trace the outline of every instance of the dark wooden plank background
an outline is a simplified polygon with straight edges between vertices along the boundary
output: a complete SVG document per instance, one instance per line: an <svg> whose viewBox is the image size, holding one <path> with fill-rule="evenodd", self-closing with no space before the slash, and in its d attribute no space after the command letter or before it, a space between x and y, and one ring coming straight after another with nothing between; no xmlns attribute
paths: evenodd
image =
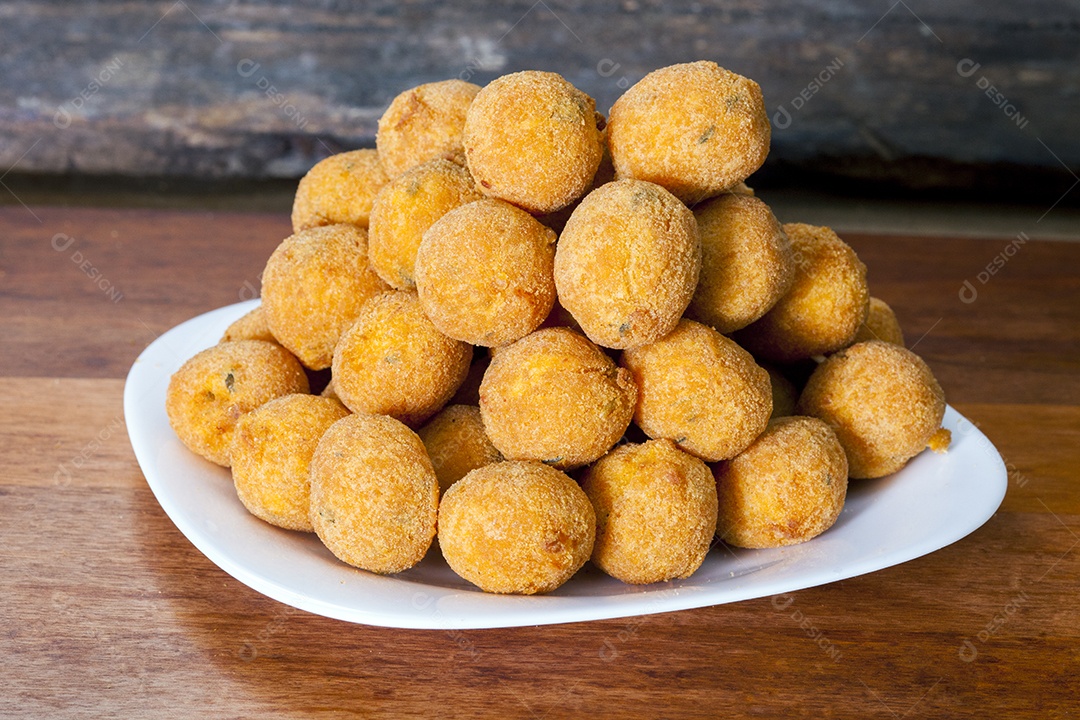
<svg viewBox="0 0 1080 720"><path fill-rule="evenodd" d="M774 124L774 147L765 179L797 177L801 182L873 180L894 187L931 187L1033 194L1047 204L1071 187L1080 158L1075 118L1080 116L1080 12L1074 0L963 0L943 4L922 0L810 0L677 3L650 0L592 3L570 0L517 0L505 3L381 0L366 3L163 0L156 2L7 0L0 7L0 172L138 176L183 176L208 179L296 177L329 152L372 143L376 120L395 94L420 82L459 77L483 84L496 75L527 68L556 70L597 98L599 108L606 110L626 86L656 67L705 57L760 81Z"/></svg>

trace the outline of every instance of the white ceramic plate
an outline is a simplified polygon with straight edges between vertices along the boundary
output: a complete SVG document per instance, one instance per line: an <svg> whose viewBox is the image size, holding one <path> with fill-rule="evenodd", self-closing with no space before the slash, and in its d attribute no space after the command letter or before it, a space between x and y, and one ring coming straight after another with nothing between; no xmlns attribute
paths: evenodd
<svg viewBox="0 0 1080 720"><path fill-rule="evenodd" d="M256 300L214 310L177 326L153 342L134 363L125 386L124 409L131 442L142 471L162 508L185 536L216 565L246 585L285 604L317 614L353 622L393 627L439 629L507 627L561 623L638 615L714 605L790 592L876 571L933 552L968 535L993 515L1004 497L1008 476L999 454L983 433L949 406L944 423L954 434L948 454L923 453L894 475L877 480L856 482L850 487L845 507L835 527L808 543L779 550L734 550L714 546L701 568L689 579L647 586L627 586L588 565L568 583L549 595L525 597L486 594L454 575L435 548L419 566L394 576L373 575L338 562L314 535L281 530L250 516L236 497L228 470L211 464L185 449L169 427L164 400L169 377L188 357L216 343L228 324L257 305Z"/></svg>

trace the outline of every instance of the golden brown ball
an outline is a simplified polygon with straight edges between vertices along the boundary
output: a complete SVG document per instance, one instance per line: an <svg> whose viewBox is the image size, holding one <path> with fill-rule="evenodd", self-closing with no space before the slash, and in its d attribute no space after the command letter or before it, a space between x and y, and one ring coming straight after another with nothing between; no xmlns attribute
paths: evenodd
<svg viewBox="0 0 1080 720"><path fill-rule="evenodd" d="M448 405L417 431L426 448L439 481L440 493L445 493L449 487L473 470L503 459L501 454L490 441L484 429L479 407L470 405Z"/></svg>
<svg viewBox="0 0 1080 720"><path fill-rule="evenodd" d="M591 560L604 572L626 583L645 584L689 577L700 567L710 547L716 526L717 508L716 486L711 472L704 462L678 449L669 439L659 439L640 444L621 445L590 466L582 481L582 487L592 503L597 516L597 534Z"/></svg>
<svg viewBox="0 0 1080 720"><path fill-rule="evenodd" d="M454 394L467 375L472 357L472 347L440 333L423 312L415 294L399 291L390 291L377 296L365 305L355 323L342 336L335 350L332 364L334 392L352 412L389 415L411 426L418 425L442 408Z"/></svg>
<svg viewBox="0 0 1080 720"><path fill-rule="evenodd" d="M483 192L490 197L502 199L536 214L552 213L568 205L583 194L592 181L601 160L601 133L593 99L576 88L555 72L523 71L496 78L479 92L468 110L464 131L464 144L468 167Z"/></svg>
<svg viewBox="0 0 1080 720"><path fill-rule="evenodd" d="M367 228L370 214L375 196L389 180L374 149L359 149L330 156L316 164L300 181L294 200L291 218L294 232L314 227L345 223Z"/></svg>
<svg viewBox="0 0 1080 720"><path fill-rule="evenodd" d="M798 413L820 418L834 430L847 455L850 476L856 479L881 477L899 470L913 457L933 443L935 450L945 450L949 439L940 432L946 405L943 392L926 363L914 353L895 344L875 340L859 343L833 354L813 372L799 400Z"/></svg>
<svg viewBox="0 0 1080 720"><path fill-rule="evenodd" d="M219 342L226 342L240 340L262 340L272 342L277 342L269 328L267 317L263 306L259 305L229 325Z"/></svg>
<svg viewBox="0 0 1080 720"><path fill-rule="evenodd" d="M563 473L540 463L528 461L509 461L487 465L472 471L447 491L439 510L439 546L450 567L459 575L487 592L525 594L550 592L565 583L588 560L594 544L596 525L595 513L587 496L573 480Z"/></svg>
<svg viewBox="0 0 1080 720"><path fill-rule="evenodd" d="M337 421L324 434L317 446L311 462L310 482L311 522L316 533L329 550L342 561L368 571L384 574L400 572L413 566L424 557L435 535L439 500L438 482L423 445L417 435L400 422L383 415L354 414Z"/></svg>
<svg viewBox="0 0 1080 720"><path fill-rule="evenodd" d="M322 435L333 423L349 414L347 409L337 400L305 394L291 394L270 401L242 416L237 423L231 452L232 476L239 499L252 514L273 525L287 529L311 532L309 471L312 457Z"/></svg>
<svg viewBox="0 0 1080 720"><path fill-rule="evenodd" d="M847 463L844 452L832 430L825 423L813 418L796 416L773 420L765 431L744 451L732 459L719 463L714 469L719 503L719 513L716 527L717 535L731 545L748 548L770 548L796 544L812 539L832 526L839 516L846 498L847 482Z"/></svg>
<svg viewBox="0 0 1080 720"><path fill-rule="evenodd" d="M879 298L870 296L867 317L856 334L853 344L870 340L879 340L895 344L903 347L905 343L902 330L895 314L889 305Z"/></svg>
<svg viewBox="0 0 1080 720"><path fill-rule="evenodd" d="M683 450L710 462L732 457L747 447L766 427L772 410L771 388L768 373L756 364L752 356L727 337L700 323L683 319L673 332L658 341L623 353L621 364L630 370L640 391L633 421L651 437L671 439Z"/></svg>
<svg viewBox="0 0 1080 720"><path fill-rule="evenodd" d="M385 186L376 197L370 219L368 249L370 264L381 278L395 288L407 290L415 287L414 270L417 252L424 232L450 210L483 197L476 189L468 170L461 166L446 160L438 159L411 168Z"/></svg>
<svg viewBox="0 0 1080 720"><path fill-rule="evenodd" d="M737 340L755 355L771 361L788 363L832 352L850 344L866 317L869 300L865 266L850 247L829 228L793 223L782 226L791 243L795 272L794 279L788 292L762 318L735 334Z"/></svg>
<svg viewBox="0 0 1080 720"><path fill-rule="evenodd" d="M389 287L371 269L368 263L366 231L351 225L334 225L301 231L284 240L269 258L262 278L262 298L270 330L280 343L296 355L310 369L323 369L330 366L334 349L341 335L355 321L365 301Z"/></svg>
<svg viewBox="0 0 1080 720"><path fill-rule="evenodd" d="M394 179L411 168L432 160L443 159L464 165L465 161L462 139L467 110L480 89L477 85L455 79L419 85L396 96L379 121L376 137L378 156L388 176Z"/></svg>
<svg viewBox="0 0 1080 720"><path fill-rule="evenodd" d="M637 393L629 372L619 367L604 353L580 334L565 328L547 328L536 332L499 351L492 360L480 388L480 406L485 429L493 444L509 459L534 459L559 468L570 468L586 464L599 458L621 438L631 420Z"/></svg>
<svg viewBox="0 0 1080 720"><path fill-rule="evenodd" d="M702 250L701 278L685 315L727 334L744 327L764 315L790 288L795 273L790 244L785 233L767 205L751 195L726 193L698 205L692 210L697 221Z"/></svg>
<svg viewBox="0 0 1080 720"><path fill-rule="evenodd" d="M760 87L753 81L720 67L714 62L701 61L674 65L653 71L627 90L611 109L607 128L610 149L618 177L646 180L663 186L689 205L738 185L762 165L768 153L771 133Z"/></svg>
<svg viewBox="0 0 1080 720"><path fill-rule="evenodd" d="M663 337L673 329L692 298L698 280L701 263L701 248L694 214L661 186L637 180L622 180L606 184L590 193L573 212L559 239L555 259L555 282L560 303L566 308L592 341L605 347L619 349L639 346Z"/></svg>
<svg viewBox="0 0 1080 720"><path fill-rule="evenodd" d="M307 393L309 389L307 378L299 361L278 344L260 340L240 340L222 343L201 352L188 360L172 375L167 389L166 408L170 424L178 437L187 448L216 464L228 467L231 461L231 450L236 423L242 415L277 397L294 393Z"/></svg>
<svg viewBox="0 0 1080 720"><path fill-rule="evenodd" d="M424 235L416 257L415 278L421 305L435 326L448 336L468 343L490 347L504 345L523 337L539 327L551 311L556 292L553 274L556 234L521 209L500 200L485 199L452 209L431 226Z"/></svg>

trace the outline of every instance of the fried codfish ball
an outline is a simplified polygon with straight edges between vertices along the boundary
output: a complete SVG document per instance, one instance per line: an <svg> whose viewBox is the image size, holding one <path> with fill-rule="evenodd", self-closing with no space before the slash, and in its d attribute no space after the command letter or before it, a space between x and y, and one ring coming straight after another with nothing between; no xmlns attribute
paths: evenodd
<svg viewBox="0 0 1080 720"><path fill-rule="evenodd" d="M417 253L423 235L431 225L452 209L484 197L477 191L467 169L449 161L439 159L411 168L384 187L377 196L372 210L369 229L368 250L371 266L380 277L396 289L408 290L415 288L414 269Z"/></svg>
<svg viewBox="0 0 1080 720"><path fill-rule="evenodd" d="M702 249L702 262L699 283L687 311L687 316L708 325L725 334L738 330L763 316L790 289L795 271L789 240L767 204L750 195L728 193L704 202L694 208Z"/></svg>
<svg viewBox="0 0 1080 720"><path fill-rule="evenodd" d="M366 231L350 225L334 225L300 231L282 242L267 261L262 280L262 298L269 326L274 336L309 368L324 369L330 366L334 349L341 335L355 320L365 302L376 294L390 288L369 268Z"/></svg>
<svg viewBox="0 0 1080 720"><path fill-rule="evenodd" d="M349 414L347 409L337 400L305 394L291 394L270 401L242 416L236 425L231 453L233 481L239 498L250 513L271 524L286 529L311 532L309 471L312 456L322 435L333 423Z"/></svg>
<svg viewBox="0 0 1080 720"><path fill-rule="evenodd" d="M376 146L381 164L390 178L395 178L411 168L435 159L443 159L464 165L465 159L462 137L467 110L481 87L461 80L454 79L445 81L423 84L399 94L392 102L379 121L376 136Z"/></svg>
<svg viewBox="0 0 1080 720"><path fill-rule="evenodd" d="M413 566L424 557L435 535L439 494L438 482L425 448L417 435L400 422L384 415L353 414L335 422L320 438L311 461L310 484L311 522L316 534L333 554L346 563L371 572L386 574L400 572Z"/></svg>
<svg viewBox="0 0 1080 720"><path fill-rule="evenodd" d="M338 224L351 224L366 229L375 196L389 180L374 149L360 149L330 156L319 162L300 180L294 200L291 218L294 232L314 227Z"/></svg>
<svg viewBox="0 0 1080 720"><path fill-rule="evenodd" d="M638 401L634 413L634 422L652 438L670 438L682 449L709 462L730 458L745 449L766 427L772 410L771 386L768 373L756 364L752 356L731 340L705 325L684 318L673 332L657 342L623 352L621 364L630 370L639 389Z"/></svg>
<svg viewBox="0 0 1080 720"><path fill-rule="evenodd" d="M859 260L854 251L829 228L794 223L782 225L790 240L795 267L794 278L790 289L762 318L735 334L736 340L756 356L776 362L792 362L832 352L850 344L866 317L869 299L865 265Z"/></svg>
<svg viewBox="0 0 1080 720"><path fill-rule="evenodd" d="M607 129L610 149L618 177L645 180L664 186L688 206L738 185L763 164L769 150L770 128L760 88L755 82L707 61L668 66L651 72L624 93L611 108Z"/></svg>
<svg viewBox="0 0 1080 720"><path fill-rule="evenodd" d="M530 594L550 592L565 583L589 559L595 539L596 517L588 497L571 478L555 469L533 461L509 461L487 465L469 473L446 492L439 509L439 545L448 564L461 577L488 592L499 593Z"/></svg>
<svg viewBox="0 0 1080 720"><path fill-rule="evenodd" d="M464 130L464 145L468 167L484 194L507 201L536 214L552 213L568 205L583 194L594 178L602 157L601 136L594 100L554 72L524 71L496 78L478 93L468 110Z"/></svg>
<svg viewBox="0 0 1080 720"><path fill-rule="evenodd" d="M253 340L262 340L272 342L278 342L270 330L264 308L260 305L229 325L219 342L225 342L248 339Z"/></svg>
<svg viewBox="0 0 1080 720"><path fill-rule="evenodd" d="M424 235L416 257L415 276L417 291L424 311L439 330L452 338L487 347L504 345L523 337L539 327L551 311L556 293L553 272L556 234L524 211L501 200L485 199L452 209L431 226Z"/></svg>
<svg viewBox="0 0 1080 720"><path fill-rule="evenodd" d="M895 314L889 305L879 298L870 297L867 316L864 322L859 328L852 344L872 340L879 340L895 344L902 347L905 345L903 333Z"/></svg>
<svg viewBox="0 0 1080 720"><path fill-rule="evenodd" d="M581 484L596 511L597 533L591 560L604 572L626 583L645 584L689 577L700 567L709 549L716 528L717 506L716 488L712 474L703 461L679 450L669 439L659 439L636 445L621 445L590 466Z"/></svg>
<svg viewBox="0 0 1080 720"><path fill-rule="evenodd" d="M590 193L572 214L559 240L555 257L555 282L559 299L592 341L605 347L619 349L637 347L659 339L673 330L694 294L701 265L701 246L693 213L661 186L637 180L622 180L606 184Z"/></svg>
<svg viewBox="0 0 1080 720"><path fill-rule="evenodd" d="M307 377L297 359L278 344L260 340L239 340L220 344L202 351L187 361L172 376L167 390L166 409L170 424L180 440L187 448L218 465L229 467L235 425L242 415L277 397L294 393L307 393L309 389Z"/></svg>
<svg viewBox="0 0 1080 720"><path fill-rule="evenodd" d="M832 526L843 508L848 482L848 466L843 449L831 429L819 420L807 417L784 417L772 421L764 432L745 450L734 458L717 464L714 470L719 503L716 534L730 545L747 548L770 548L796 544L812 539Z"/></svg>
<svg viewBox="0 0 1080 720"><path fill-rule="evenodd" d="M389 415L409 425L418 425L441 409L454 394L468 373L472 355L472 347L440 333L423 312L415 294L399 291L392 291L376 296L364 306L354 325L344 333L334 352L332 369L334 392L352 412Z"/></svg>
<svg viewBox="0 0 1080 720"><path fill-rule="evenodd" d="M553 229L556 233L561 234L569 218L583 197L587 196L591 191L616 179L614 167L607 147L606 132L602 129L601 134L602 155L600 164L589 186L582 197L563 208L552 213L544 214L537 217L540 222Z"/></svg>
<svg viewBox="0 0 1080 720"><path fill-rule="evenodd" d="M424 444L436 473L442 493L472 470L502 460L502 456L488 438L484 430L479 407L466 405L448 405L417 432Z"/></svg>
<svg viewBox="0 0 1080 720"><path fill-rule="evenodd" d="M768 372L772 394L772 419L794 415L799 393L798 389L791 380L775 367L767 365L761 365Z"/></svg>
<svg viewBox="0 0 1080 720"><path fill-rule="evenodd" d="M798 413L820 418L834 430L847 455L850 477L856 479L881 477L899 470L913 457L932 444L934 451L944 451L948 445L948 433L941 425L945 410L944 393L926 363L911 351L890 343L875 340L859 343L833 354L814 371L798 402Z"/></svg>
<svg viewBox="0 0 1080 720"><path fill-rule="evenodd" d="M637 389L628 371L619 367L604 353L580 334L565 328L547 328L536 332L499 351L492 360L480 388L480 407L485 429L494 446L507 458L539 460L558 468L571 468L589 463L599 458L619 440L629 425L637 396Z"/></svg>

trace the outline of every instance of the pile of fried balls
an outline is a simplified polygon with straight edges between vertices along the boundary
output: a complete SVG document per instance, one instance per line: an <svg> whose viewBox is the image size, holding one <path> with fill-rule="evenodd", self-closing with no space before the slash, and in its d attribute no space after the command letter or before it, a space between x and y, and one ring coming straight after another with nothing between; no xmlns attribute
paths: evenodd
<svg viewBox="0 0 1080 720"><path fill-rule="evenodd" d="M736 548L770 548L804 542L831 528L842 510L849 481L891 475L926 448L945 451L944 394L925 362L906 348L896 317L885 303L869 295L864 263L830 228L781 222L744 182L767 158L771 132L758 84L708 61L656 69L627 90L604 118L590 97L553 72L525 71L499 77L483 88L457 79L421 85L396 96L378 123L376 147L327 156L299 182L292 213L293 233L273 251L262 276L261 305L229 327L220 343L190 358L170 379L167 414L179 439L194 453L231 470L238 498L258 518L285 529L315 533L339 560L372 573L399 573L420 562L435 543L455 573L487 592L527 594L552 592L588 562L624 583L647 584L688 577L700 567L716 537Z"/></svg>

